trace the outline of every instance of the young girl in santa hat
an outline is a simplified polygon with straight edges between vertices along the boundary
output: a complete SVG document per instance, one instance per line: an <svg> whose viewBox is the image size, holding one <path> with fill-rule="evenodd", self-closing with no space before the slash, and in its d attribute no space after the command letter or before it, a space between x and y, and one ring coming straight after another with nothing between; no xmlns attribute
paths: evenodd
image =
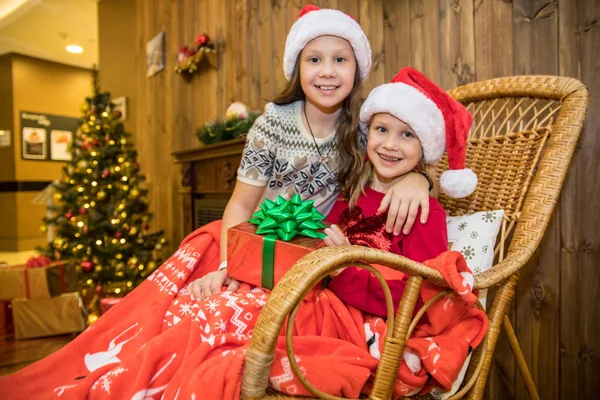
<svg viewBox="0 0 600 400"><path fill-rule="evenodd" d="M378 213L380 201L392 187L405 179L407 174L435 165L447 149L450 169L441 175L441 188L448 196L458 198L468 196L477 186L477 178L471 169L465 169L465 148L467 136L472 122L472 116L463 106L414 68L405 68L400 71L390 83L379 86L372 91L361 108L360 117L361 132L368 134L366 156L359 171L349 183L350 189L341 195L327 218L333 225L324 232L329 236L324 240L328 246L354 244L378 248L401 255L418 262L422 262L435 258L447 249L446 214L436 198L430 197L430 214L426 223L415 225L410 233L392 237L385 229L385 216ZM372 275L366 270L348 267L335 278L329 287L345 302L371 314L386 316L386 308L382 290ZM400 300L405 282L401 280L389 280L396 306ZM402 278L403 274L397 273L397 277Z"/></svg>
<svg viewBox="0 0 600 400"><path fill-rule="evenodd" d="M361 83L368 77L371 66L371 49L367 38L360 26L354 19L341 11L308 5L303 8L287 38L284 56L284 71L288 84L274 100L266 105L264 114L258 118L248 135L234 191L224 213L221 231L221 264L218 271L210 273L190 284L189 289L198 297L206 297L219 292L224 283L234 292L240 283L227 277L227 229L249 219L264 198L274 200L279 194L288 199L298 192L304 200L312 199L316 208L325 215L329 212L339 193L349 191L349 183L357 179L364 150L356 135L359 119ZM410 231L418 209L422 207L422 223L427 219L430 184L428 177L414 172L390 190L377 206L382 213L388 209L387 230L398 235L406 217L404 232Z"/></svg>
<svg viewBox="0 0 600 400"><path fill-rule="evenodd" d="M447 149L450 169L441 175L441 188L448 196L457 198L466 197L474 191L477 185L477 178L472 170L465 168L465 146L472 119L471 114L459 103L414 68L404 68L390 82L372 90L361 109L360 122L362 132L367 134L367 149L361 170L349 183L350 189L337 200L327 220L333 224L325 230L327 245L360 245L392 252L418 262L432 260L448 250L446 215L440 203L434 198L430 198L430 214L426 223L415 225L408 235L393 236L385 231L385 216L378 213L380 201L390 189L413 171L420 170L435 165ZM466 300L466 307L459 311L458 304L442 311L429 309L426 322L420 321L407 344L399 373L401 395L410 395L418 392L425 393L435 387L442 387L446 392L450 389L469 351L480 344L487 329L487 320L483 312L470 307L477 298L471 293L474 282L473 275L464 262L458 262L450 274L443 274L450 286ZM350 267L339 271L327 288L347 304L373 315L386 317L387 311L383 290L376 278L364 269ZM403 294L407 278L403 273L384 267L379 267L390 289L396 311ZM455 327L445 331L447 337L428 338L436 328L445 325L453 312L458 315L463 311L473 318L454 319ZM365 325L369 349L372 355L378 358L382 347L374 327ZM416 305L417 309L440 289L425 281ZM448 337L461 337L461 340L447 340Z"/></svg>

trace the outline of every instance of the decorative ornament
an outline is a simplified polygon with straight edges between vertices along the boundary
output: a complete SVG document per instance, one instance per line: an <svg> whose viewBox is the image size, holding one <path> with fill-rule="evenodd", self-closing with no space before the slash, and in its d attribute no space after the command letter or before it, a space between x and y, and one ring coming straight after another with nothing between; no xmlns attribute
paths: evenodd
<svg viewBox="0 0 600 400"><path fill-rule="evenodd" d="M119 239L123 236L122 232L119 231L115 233L115 237L118 239Z"/></svg>
<svg viewBox="0 0 600 400"><path fill-rule="evenodd" d="M106 197L106 193L103 191L99 191L97 194L97 199L100 200L104 199Z"/></svg>
<svg viewBox="0 0 600 400"><path fill-rule="evenodd" d="M204 34L198 34L195 38L195 43L198 49L209 44L210 40L209 36L203 33Z"/></svg>
<svg viewBox="0 0 600 400"><path fill-rule="evenodd" d="M110 176L110 170L107 168L105 168L102 173L101 176L101 177L105 179L109 176Z"/></svg>
<svg viewBox="0 0 600 400"><path fill-rule="evenodd" d="M65 214L65 218L68 219L72 219L70 218L74 215L70 212L68 212Z"/></svg>
<svg viewBox="0 0 600 400"><path fill-rule="evenodd" d="M81 262L81 270L84 272L89 273L93 271L94 267L94 266L93 262L92 262L88 260Z"/></svg>
<svg viewBox="0 0 600 400"><path fill-rule="evenodd" d="M214 44L210 40L209 36L203 33L197 35L195 38L195 47L181 46L180 45L177 57L177 64L175 67L175 71L181 74L186 73L188 78L199 69L199 64L205 57L208 58L209 62L214 68L218 67L217 63L218 61Z"/></svg>
<svg viewBox="0 0 600 400"><path fill-rule="evenodd" d="M79 211L80 215L87 215L88 211L85 207L81 207Z"/></svg>
<svg viewBox="0 0 600 400"><path fill-rule="evenodd" d="M99 316L95 313L90 313L87 318L87 324L88 326L92 324L98 320Z"/></svg>
<svg viewBox="0 0 600 400"><path fill-rule="evenodd" d="M240 102L233 102L235 103L230 104L226 111L226 119L230 119L235 118L244 119L248 118L249 112L249 111L248 107L244 104Z"/></svg>
<svg viewBox="0 0 600 400"><path fill-rule="evenodd" d="M139 194L139 190L137 188L133 188L129 193L129 197L132 198L136 198Z"/></svg>

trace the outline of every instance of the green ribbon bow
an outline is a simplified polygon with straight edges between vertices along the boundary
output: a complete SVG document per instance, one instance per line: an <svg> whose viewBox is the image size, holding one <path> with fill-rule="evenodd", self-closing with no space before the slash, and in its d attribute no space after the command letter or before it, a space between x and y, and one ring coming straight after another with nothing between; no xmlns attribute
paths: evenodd
<svg viewBox="0 0 600 400"><path fill-rule="evenodd" d="M288 242L298 235L314 238L324 239L327 235L317 230L327 227L322 221L326 218L315 209L313 200L303 201L298 193L289 200L285 200L282 196L278 196L275 202L266 198L260 205L260 209L253 214L249 222L258 226L256 233L260 235L264 235L262 267L262 288L272 289L274 285L274 259L275 243L278 239Z"/></svg>

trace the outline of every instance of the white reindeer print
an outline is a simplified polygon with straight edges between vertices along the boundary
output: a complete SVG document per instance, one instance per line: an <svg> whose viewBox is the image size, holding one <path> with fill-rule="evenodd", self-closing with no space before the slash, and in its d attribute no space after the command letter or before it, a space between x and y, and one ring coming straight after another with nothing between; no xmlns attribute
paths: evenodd
<svg viewBox="0 0 600 400"><path fill-rule="evenodd" d="M136 323L128 328L118 335L110 342L107 350L94 353L89 353L84 356L84 361L87 368L90 372L92 372L104 366L115 363L122 362L117 356L121 351L125 344L133 339L141 332L142 328L141 328L130 338L124 340L117 344L117 339L138 325L137 321Z"/></svg>

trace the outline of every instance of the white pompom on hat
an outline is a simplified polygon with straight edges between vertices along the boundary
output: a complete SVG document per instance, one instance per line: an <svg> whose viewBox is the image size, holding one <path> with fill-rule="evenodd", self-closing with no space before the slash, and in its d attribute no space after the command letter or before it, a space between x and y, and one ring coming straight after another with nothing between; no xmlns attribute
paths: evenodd
<svg viewBox="0 0 600 400"><path fill-rule="evenodd" d="M290 80L294 70L299 54L310 41L321 36L336 36L347 40L352 46L357 62L361 81L367 80L371 66L371 48L368 40L360 25L350 16L341 11L332 9L322 9L314 5L306 5L302 9L297 20L292 27L287 37L285 49L283 66L286 79Z"/></svg>
<svg viewBox="0 0 600 400"><path fill-rule="evenodd" d="M448 153L449 169L441 175L440 184L442 191L451 197L460 198L470 195L476 188L478 183L476 174L465 166L467 137L472 123L472 116L464 106L455 100L445 91L414 68L404 68L392 79L391 83L381 85L372 90L361 109L360 116L360 129L366 134L372 115L379 113L389 113L410 126L418 137L423 148L425 164L436 164L442 157L445 149Z"/></svg>

